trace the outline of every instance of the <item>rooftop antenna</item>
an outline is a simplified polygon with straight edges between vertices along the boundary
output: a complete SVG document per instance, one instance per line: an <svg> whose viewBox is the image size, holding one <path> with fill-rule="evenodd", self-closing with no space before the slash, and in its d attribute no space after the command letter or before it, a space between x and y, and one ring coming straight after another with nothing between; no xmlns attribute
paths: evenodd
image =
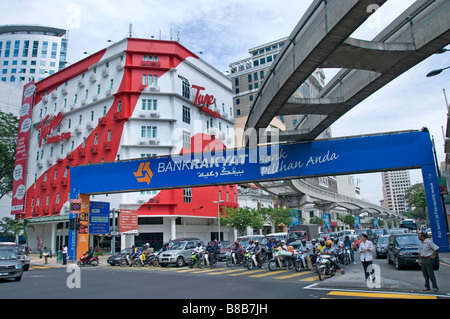
<svg viewBox="0 0 450 319"><path fill-rule="evenodd" d="M177 42L180 42L180 31L178 31L177 34Z"/></svg>
<svg viewBox="0 0 450 319"><path fill-rule="evenodd" d="M128 37L132 37L132 25L130 22L129 26L129 30Z"/></svg>

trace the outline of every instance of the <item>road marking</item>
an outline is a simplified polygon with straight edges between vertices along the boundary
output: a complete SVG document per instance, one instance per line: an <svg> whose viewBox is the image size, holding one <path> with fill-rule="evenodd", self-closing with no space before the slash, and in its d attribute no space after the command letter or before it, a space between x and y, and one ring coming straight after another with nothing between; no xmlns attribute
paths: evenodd
<svg viewBox="0 0 450 319"><path fill-rule="evenodd" d="M248 270L244 269L242 273L232 274L228 275L230 276L234 276L247 275L251 274L252 273ZM256 270L253 272L262 272L265 270Z"/></svg>
<svg viewBox="0 0 450 319"><path fill-rule="evenodd" d="M307 281L305 282L311 281L315 281L319 280L319 277L317 276L312 276L310 277L301 279L298 281Z"/></svg>
<svg viewBox="0 0 450 319"><path fill-rule="evenodd" d="M290 274L282 276L276 277L274 278L277 279L285 279L292 278L300 276L303 276L310 273L306 272L298 272L296 273Z"/></svg>
<svg viewBox="0 0 450 319"><path fill-rule="evenodd" d="M249 276L249 277L253 277L257 278L262 277L273 275L275 275L280 274L275 271L268 271L270 272L266 272L259 274Z"/></svg>
<svg viewBox="0 0 450 319"><path fill-rule="evenodd" d="M433 295L421 295L419 294L415 295L411 294L391 293L380 293L360 292L338 291L332 291L327 294L327 295L332 296L346 296L357 297L380 298L403 299L437 299L437 297Z"/></svg>
<svg viewBox="0 0 450 319"><path fill-rule="evenodd" d="M235 272L248 271L244 269L232 269L234 270L229 270L223 271L219 273L206 273L209 275L226 274L227 274Z"/></svg>

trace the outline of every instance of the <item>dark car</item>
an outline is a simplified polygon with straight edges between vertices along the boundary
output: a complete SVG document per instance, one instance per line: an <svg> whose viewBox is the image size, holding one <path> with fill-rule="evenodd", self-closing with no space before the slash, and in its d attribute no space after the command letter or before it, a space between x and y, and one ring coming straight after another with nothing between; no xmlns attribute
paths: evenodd
<svg viewBox="0 0 450 319"><path fill-rule="evenodd" d="M12 248L20 261L21 261L23 267L23 271L28 271L30 266L30 260L29 256L25 253L25 251L22 247L10 242L2 242L1 244L0 242L0 246L6 246Z"/></svg>
<svg viewBox="0 0 450 319"><path fill-rule="evenodd" d="M17 281L21 280L23 272L23 266L17 255L15 251L12 247L4 246L0 246L0 279L13 278Z"/></svg>
<svg viewBox="0 0 450 319"><path fill-rule="evenodd" d="M375 242L376 248L376 258L386 258L387 250L387 246L389 241L390 235L382 235L380 236L379 236L376 243Z"/></svg>
<svg viewBox="0 0 450 319"><path fill-rule="evenodd" d="M131 249L132 248L128 248L124 249L118 253L115 254L109 257L108 256L107 263L110 265L119 265L120 261L120 260L125 259L126 256L130 253ZM137 247L138 251L142 251L142 247Z"/></svg>
<svg viewBox="0 0 450 319"><path fill-rule="evenodd" d="M264 236L262 235L245 235L247 236L242 236L237 238L237 239L221 249L218 255L218 261L226 261L229 255L230 256L231 255L231 251L236 241L241 245L242 249L244 249L250 245L249 241L251 240L255 241L258 240L261 244L262 248L267 247L264 243Z"/></svg>
<svg viewBox="0 0 450 319"><path fill-rule="evenodd" d="M419 252L418 252L420 241L418 238L417 234L411 233L399 233L390 235L388 244L387 249L387 259L389 264L394 263L397 269L407 266L418 266L418 262ZM433 259L433 269L439 269L439 254L437 257Z"/></svg>

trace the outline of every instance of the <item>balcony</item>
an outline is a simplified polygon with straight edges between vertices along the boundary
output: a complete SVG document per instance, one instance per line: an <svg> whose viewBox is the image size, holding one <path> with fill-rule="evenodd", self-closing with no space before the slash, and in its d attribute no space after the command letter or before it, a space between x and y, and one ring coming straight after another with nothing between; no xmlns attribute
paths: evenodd
<svg viewBox="0 0 450 319"><path fill-rule="evenodd" d="M69 186L69 179L66 177L65 177L61 179L61 185L65 186Z"/></svg>
<svg viewBox="0 0 450 319"><path fill-rule="evenodd" d="M105 142L103 144L103 149L106 150L111 150L111 142L109 141Z"/></svg>
<svg viewBox="0 0 450 319"><path fill-rule="evenodd" d="M90 153L92 154L96 154L98 153L98 149L97 145L94 145L90 147Z"/></svg>
<svg viewBox="0 0 450 319"><path fill-rule="evenodd" d="M47 188L47 184L48 183L44 182L40 184L40 189L42 190L46 190Z"/></svg>
<svg viewBox="0 0 450 319"><path fill-rule="evenodd" d="M67 155L67 159L72 160L74 160L74 152L69 152Z"/></svg>
<svg viewBox="0 0 450 319"><path fill-rule="evenodd" d="M115 113L114 114L114 121L120 121L126 119L123 113L121 112L117 112Z"/></svg>
<svg viewBox="0 0 450 319"><path fill-rule="evenodd" d="M84 157L86 156L86 152L85 148L82 148L78 150L78 156L80 157Z"/></svg>
<svg viewBox="0 0 450 319"><path fill-rule="evenodd" d="M107 120L106 117L102 117L98 119L98 124L101 126L105 126L107 124Z"/></svg>

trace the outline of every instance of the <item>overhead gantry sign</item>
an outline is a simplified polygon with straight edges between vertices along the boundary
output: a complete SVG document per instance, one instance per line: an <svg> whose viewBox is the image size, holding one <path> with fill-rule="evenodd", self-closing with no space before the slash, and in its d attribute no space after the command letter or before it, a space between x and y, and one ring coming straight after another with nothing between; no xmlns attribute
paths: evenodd
<svg viewBox="0 0 450 319"><path fill-rule="evenodd" d="M220 150L211 152L186 154L73 167L70 174L72 199L84 194L104 194L205 186L294 179L317 176L341 175L407 169L421 168L425 187L430 220L434 242L441 247L440 251L449 251L446 222L438 185L437 172L429 132L413 131L380 135L324 140L320 141L249 148Z"/></svg>

